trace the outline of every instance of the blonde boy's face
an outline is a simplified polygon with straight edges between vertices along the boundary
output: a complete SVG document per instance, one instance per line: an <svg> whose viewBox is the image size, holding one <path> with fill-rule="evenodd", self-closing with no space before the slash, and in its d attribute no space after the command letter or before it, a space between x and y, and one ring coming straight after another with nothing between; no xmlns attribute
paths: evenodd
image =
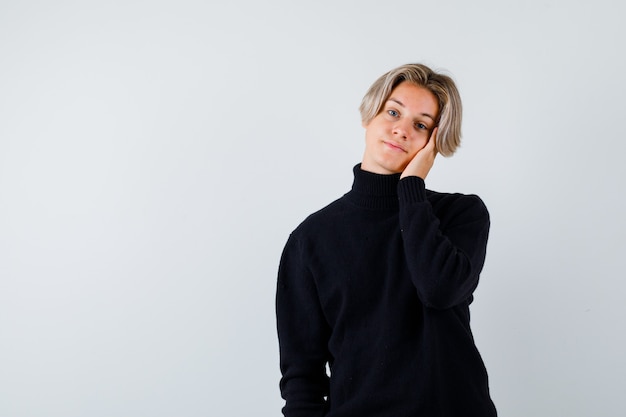
<svg viewBox="0 0 626 417"><path fill-rule="evenodd" d="M366 171L381 174L401 173L413 158L427 143L431 133L436 125L439 109L437 100L433 93L422 87L405 81L394 88L382 109L369 123L363 125L366 130L366 145L361 168Z"/></svg>

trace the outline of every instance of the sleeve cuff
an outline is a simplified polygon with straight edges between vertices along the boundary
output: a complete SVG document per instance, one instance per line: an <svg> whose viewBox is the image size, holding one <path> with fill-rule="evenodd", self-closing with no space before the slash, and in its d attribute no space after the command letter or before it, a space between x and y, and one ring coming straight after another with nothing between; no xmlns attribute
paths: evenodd
<svg viewBox="0 0 626 417"><path fill-rule="evenodd" d="M426 201L426 194L425 183L423 179L419 177L415 176L408 176L400 180L398 184L398 196L400 203L410 203L421 202Z"/></svg>

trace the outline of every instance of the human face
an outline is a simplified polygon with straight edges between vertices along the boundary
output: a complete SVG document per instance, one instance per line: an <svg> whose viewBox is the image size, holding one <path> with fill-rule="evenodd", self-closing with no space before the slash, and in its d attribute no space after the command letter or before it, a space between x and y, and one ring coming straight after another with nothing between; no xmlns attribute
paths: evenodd
<svg viewBox="0 0 626 417"><path fill-rule="evenodd" d="M394 88L382 109L369 123L363 125L366 130L366 145L361 168L366 171L381 174L401 173L413 158L428 142L431 132L435 128L439 110L438 102L433 93L423 87L404 81Z"/></svg>

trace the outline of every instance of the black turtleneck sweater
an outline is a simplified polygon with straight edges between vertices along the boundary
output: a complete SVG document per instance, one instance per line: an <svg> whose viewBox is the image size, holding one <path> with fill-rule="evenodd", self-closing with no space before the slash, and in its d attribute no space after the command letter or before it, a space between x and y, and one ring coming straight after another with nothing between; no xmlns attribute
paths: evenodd
<svg viewBox="0 0 626 417"><path fill-rule="evenodd" d="M357 167L351 191L305 220L291 234L283 252L279 268L276 304L282 378L280 388L286 404L282 411L286 417L474 417L489 417L497 415L489 394L487 374L471 333L469 307L484 262L490 221L488 212L482 201L475 195L445 194L426 190L422 178L372 174Z"/></svg>

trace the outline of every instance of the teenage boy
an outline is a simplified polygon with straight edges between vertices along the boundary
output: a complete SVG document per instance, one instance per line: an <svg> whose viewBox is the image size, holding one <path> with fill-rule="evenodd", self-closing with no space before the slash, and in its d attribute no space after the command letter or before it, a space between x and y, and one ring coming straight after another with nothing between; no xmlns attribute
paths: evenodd
<svg viewBox="0 0 626 417"><path fill-rule="evenodd" d="M460 143L462 110L460 97L452 79L421 64L408 64L384 74L370 88L359 107L365 131L365 149L362 162L354 167L354 180L351 190L342 197L310 216L291 233L283 252L279 268L276 304L282 378L280 383L281 393L286 402L283 412L286 417L418 417L494 417L497 413L489 394L487 373L471 333L469 307L484 263L490 222L486 207L478 196L435 192L426 189L424 181L438 153L452 155Z"/></svg>

